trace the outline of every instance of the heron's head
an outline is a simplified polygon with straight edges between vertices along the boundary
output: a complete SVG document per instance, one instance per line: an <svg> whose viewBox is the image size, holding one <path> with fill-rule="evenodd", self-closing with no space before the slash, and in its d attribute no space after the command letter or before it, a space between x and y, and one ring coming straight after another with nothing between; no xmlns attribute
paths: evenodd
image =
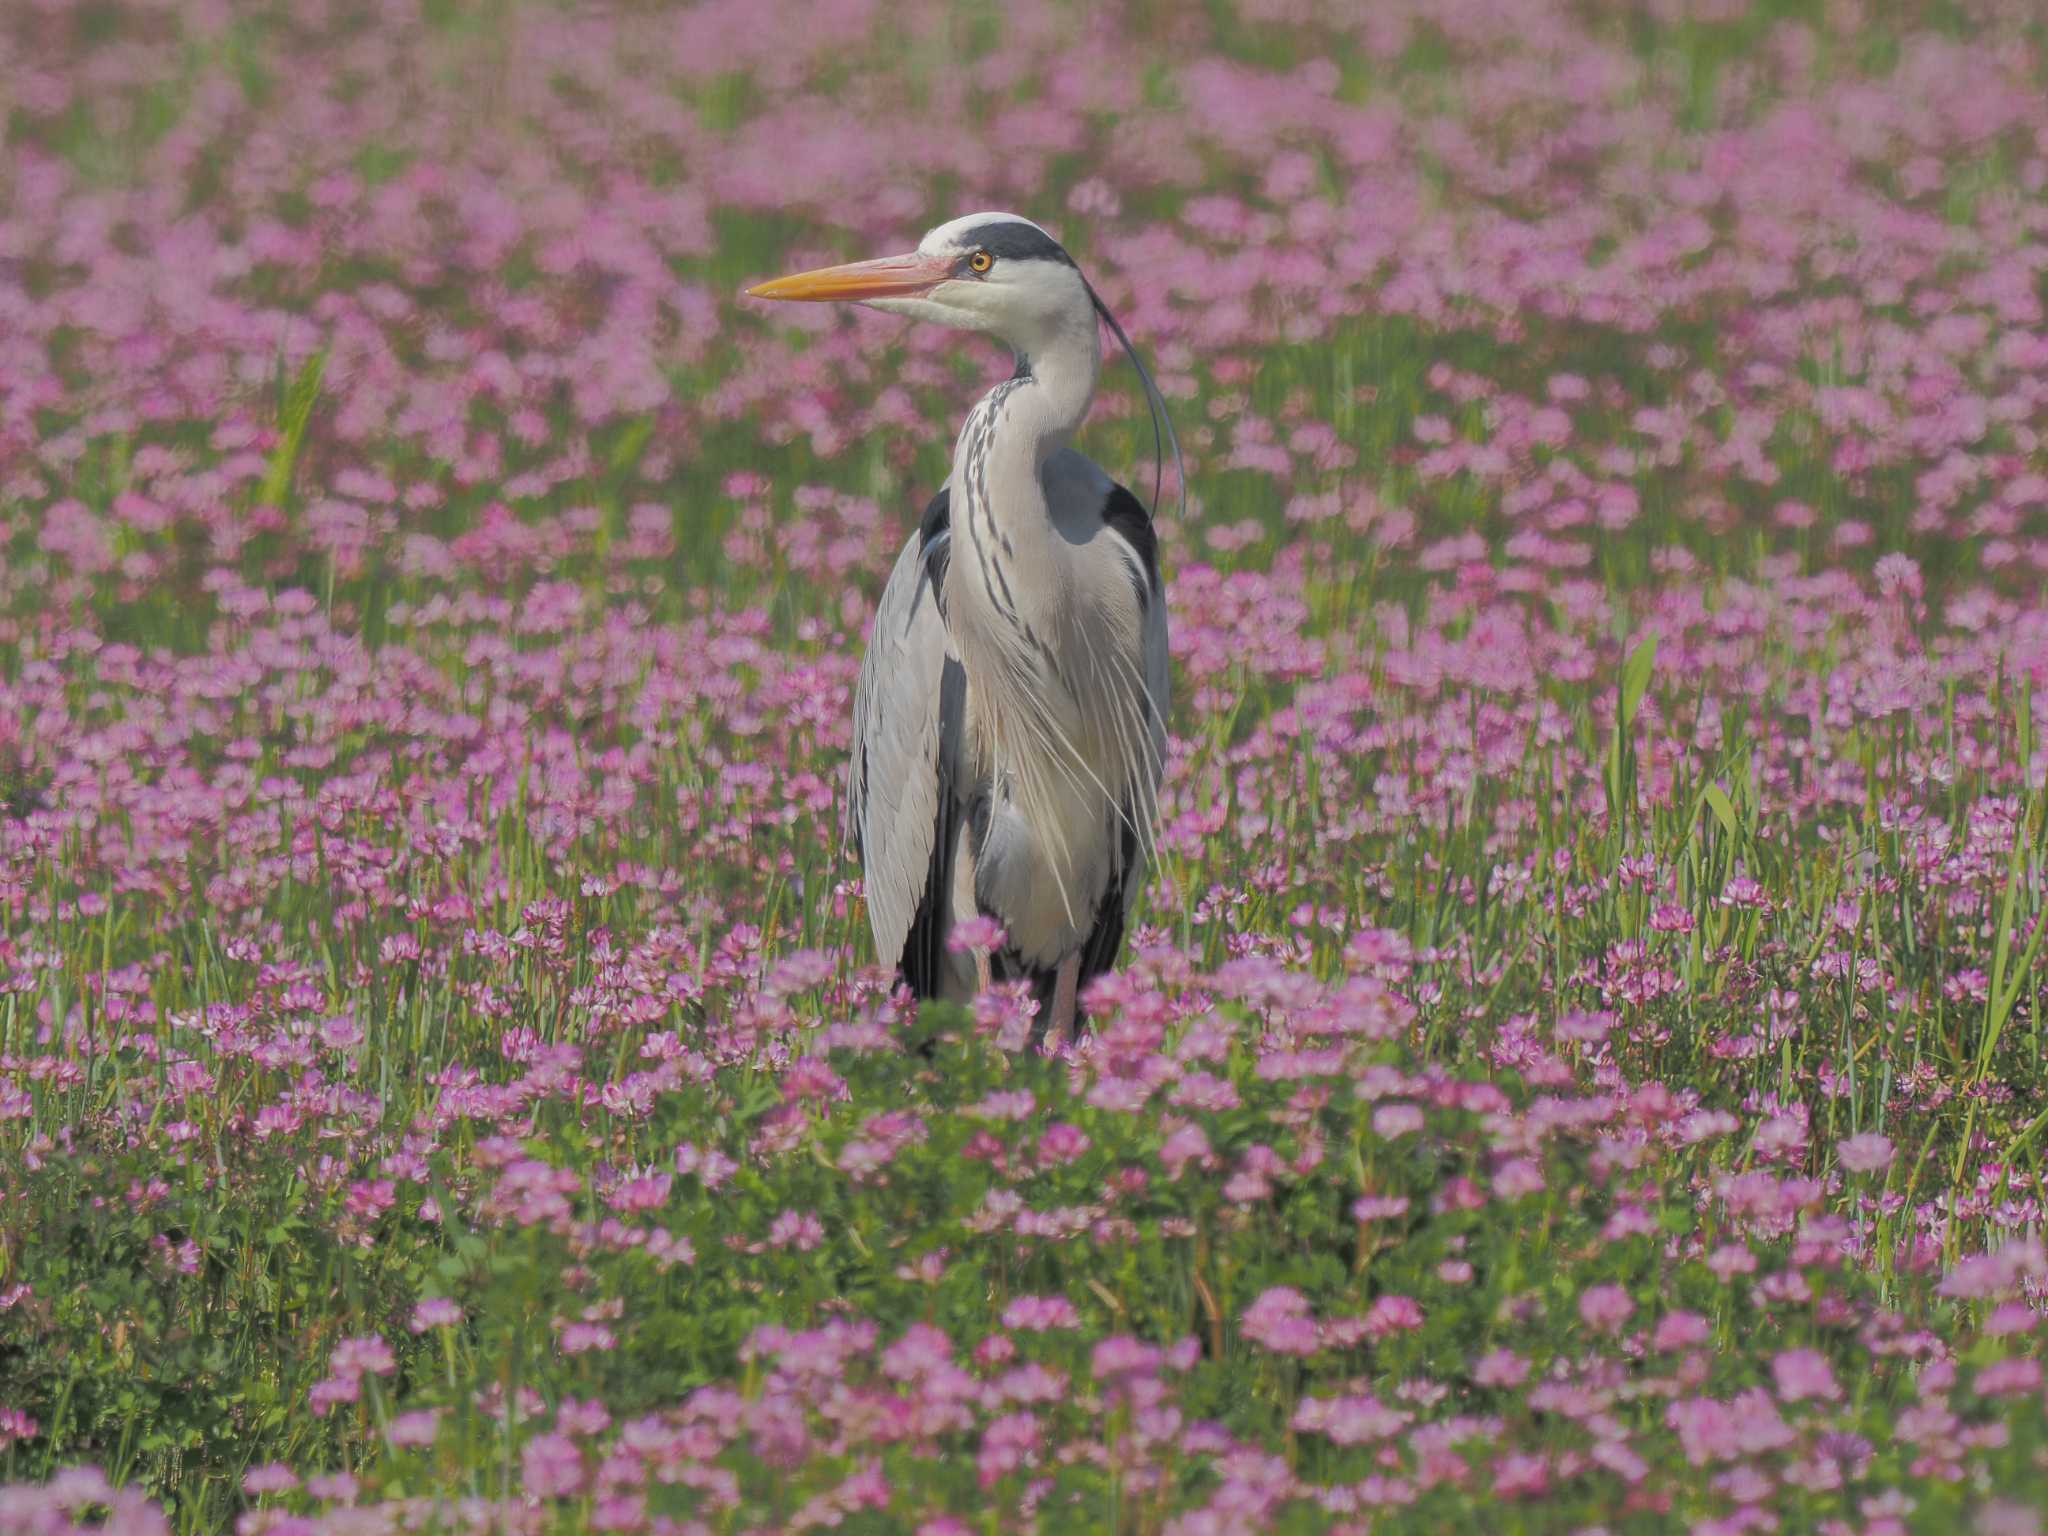
<svg viewBox="0 0 2048 1536"><path fill-rule="evenodd" d="M774 300L851 301L891 313L994 335L1022 353L1034 354L1059 333L1083 331L1093 343L1096 303L1076 264L1059 243L1039 225L1012 213L986 212L961 217L931 230L912 253L814 270L762 283L748 290L755 297Z"/></svg>

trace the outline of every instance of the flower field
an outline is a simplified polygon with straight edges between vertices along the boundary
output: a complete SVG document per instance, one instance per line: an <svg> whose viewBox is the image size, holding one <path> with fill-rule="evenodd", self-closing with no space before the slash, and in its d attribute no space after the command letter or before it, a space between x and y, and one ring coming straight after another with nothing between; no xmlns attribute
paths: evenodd
<svg viewBox="0 0 2048 1536"><path fill-rule="evenodd" d="M3 0L0 26L0 1533L973 1533L2041 1533L2047 1496L2044 1004L2048 1006L2048 26L2025 0L1130 0L1122 5L918 0ZM915 1011L876 963L837 813L866 620L972 401L1010 366L989 344L867 313L746 301L745 284L795 267L907 248L931 223L1011 207L1058 233L1154 365L1187 454L1158 499L1176 678L1157 870L1080 1044L1035 1055L1020 991ZM1153 437L1132 369L1113 365L1081 446L1149 499Z"/></svg>

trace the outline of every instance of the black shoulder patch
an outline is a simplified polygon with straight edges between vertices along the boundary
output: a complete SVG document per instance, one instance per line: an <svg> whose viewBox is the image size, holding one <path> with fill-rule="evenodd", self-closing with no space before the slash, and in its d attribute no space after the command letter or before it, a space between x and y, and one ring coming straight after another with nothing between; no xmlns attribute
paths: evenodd
<svg viewBox="0 0 2048 1536"><path fill-rule="evenodd" d="M964 809L961 758L965 711L966 679L959 661L948 656L942 669L934 836L925 885L897 964L913 995L922 998L937 996L945 978L947 934L950 928L954 853Z"/></svg>
<svg viewBox="0 0 2048 1536"><path fill-rule="evenodd" d="M942 486L929 503L920 521L920 548L928 549L935 538L950 531L950 492L948 487Z"/></svg>
<svg viewBox="0 0 2048 1536"><path fill-rule="evenodd" d="M1021 221L1007 219L979 225L965 232L962 238L1000 260L1018 261L1035 260L1052 261L1072 267L1077 265L1061 245L1039 228Z"/></svg>
<svg viewBox="0 0 2048 1536"><path fill-rule="evenodd" d="M945 579L949 565L951 541L949 489L942 487L929 503L920 523L919 542L921 569L919 578L920 588L929 583L943 618L945 608ZM915 613L914 601L911 612Z"/></svg>
<svg viewBox="0 0 2048 1536"><path fill-rule="evenodd" d="M1138 593L1141 604L1149 604L1152 589L1159 581L1156 534L1149 514L1143 504L1122 484L1113 484L1105 502L1102 514L1105 525L1125 540L1138 558L1143 574Z"/></svg>

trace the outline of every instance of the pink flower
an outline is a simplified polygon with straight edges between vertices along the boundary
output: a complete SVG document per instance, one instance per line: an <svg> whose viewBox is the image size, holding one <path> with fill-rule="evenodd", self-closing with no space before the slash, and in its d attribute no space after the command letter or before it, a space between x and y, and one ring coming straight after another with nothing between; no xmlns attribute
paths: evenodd
<svg viewBox="0 0 2048 1536"><path fill-rule="evenodd" d="M1030 1332L1078 1328L1082 1322L1074 1306L1064 1296L1037 1296L1027 1295L1014 1298L1002 1312L1001 1321L1005 1328Z"/></svg>
<svg viewBox="0 0 2048 1536"><path fill-rule="evenodd" d="M1042 1430L1037 1417L1029 1412L1017 1412L992 1421L983 1432L977 1459L977 1474L980 1487L986 1492L1004 1477L1038 1464Z"/></svg>
<svg viewBox="0 0 2048 1536"><path fill-rule="evenodd" d="M1398 1218L1408 1211L1411 1202L1404 1196L1361 1196L1351 1205L1351 1214L1354 1220L1364 1223Z"/></svg>
<svg viewBox="0 0 2048 1536"><path fill-rule="evenodd" d="M1034 1095L1027 1089L995 1091L967 1109L964 1113L975 1117L1000 1121L1018 1121L1028 1118L1037 1106Z"/></svg>
<svg viewBox="0 0 2048 1536"><path fill-rule="evenodd" d="M321 1380L308 1389L308 1408L315 1418L324 1417L335 1405L358 1402L361 1396L360 1380L355 1377L330 1377Z"/></svg>
<svg viewBox="0 0 2048 1536"><path fill-rule="evenodd" d="M2015 1300L2001 1303L1994 1308L1984 1322L1980 1331L1987 1337L2005 1337L2031 1332L2039 1321L2039 1315L2024 1301Z"/></svg>
<svg viewBox="0 0 2048 1536"><path fill-rule="evenodd" d="M1541 1192L1547 1185L1539 1165L1531 1158L1515 1158L1509 1160L1494 1172L1492 1183L1496 1198L1510 1201Z"/></svg>
<svg viewBox="0 0 2048 1536"><path fill-rule="evenodd" d="M1894 1143L1882 1134L1871 1132L1845 1138L1837 1144L1837 1158L1843 1168L1854 1173L1881 1173L1889 1167L1895 1154Z"/></svg>
<svg viewBox="0 0 2048 1536"><path fill-rule="evenodd" d="M674 1160L677 1174L697 1176L707 1191L715 1191L738 1170L739 1164L716 1148L701 1151L691 1143L684 1143L677 1148Z"/></svg>
<svg viewBox="0 0 2048 1536"><path fill-rule="evenodd" d="M1826 1359L1817 1350L1797 1349L1776 1354L1772 1363L1773 1376L1779 1398L1788 1403L1814 1398L1829 1401L1839 1400L1841 1393Z"/></svg>
<svg viewBox="0 0 2048 1536"><path fill-rule="evenodd" d="M1500 1458L1494 1465L1493 1496L1505 1499L1542 1497L1549 1490L1548 1459L1539 1453L1510 1453Z"/></svg>
<svg viewBox="0 0 2048 1536"><path fill-rule="evenodd" d="M1008 937L1000 923L988 916L978 916L953 923L947 935L947 947L952 953L960 954L978 950L992 952L1004 950L1008 943Z"/></svg>
<svg viewBox="0 0 2048 1536"><path fill-rule="evenodd" d="M437 1438L440 1413L439 1409L420 1409L393 1416L385 1428L386 1440L393 1448L418 1448L432 1445Z"/></svg>
<svg viewBox="0 0 2048 1536"><path fill-rule="evenodd" d="M1190 1162L1197 1162L1206 1167L1213 1166L1215 1161L1207 1135L1200 1126L1189 1124L1174 1130L1162 1144L1159 1155L1170 1181L1176 1181L1182 1176Z"/></svg>
<svg viewBox="0 0 2048 1536"><path fill-rule="evenodd" d="M1660 1319L1653 1333L1651 1343L1653 1349L1666 1353L1699 1346L1711 1338L1711 1327L1707 1320L1698 1314L1687 1310L1678 1310L1667 1314Z"/></svg>
<svg viewBox="0 0 2048 1536"><path fill-rule="evenodd" d="M1975 1516L1972 1536L2042 1536L2043 1518L2039 1511L2030 1504L2008 1499L1995 1499L1979 1508Z"/></svg>
<svg viewBox="0 0 2048 1536"><path fill-rule="evenodd" d="M452 1300L444 1297L433 1297L422 1300L415 1306L410 1329L415 1333L423 1333L434 1328L459 1326L464 1320L463 1310Z"/></svg>
<svg viewBox="0 0 2048 1536"><path fill-rule="evenodd" d="M1715 1460L1733 1459L1742 1453L1734 1415L1726 1404L1708 1396L1673 1401L1665 1411L1666 1424L1677 1433L1681 1448L1692 1466L1704 1466Z"/></svg>
<svg viewBox="0 0 2048 1536"><path fill-rule="evenodd" d="M1306 1433L1320 1433L1339 1446L1355 1446L1385 1439L1398 1433L1412 1421L1413 1414L1387 1406L1368 1394L1333 1398L1305 1397L1296 1409L1292 1422L1294 1429Z"/></svg>
<svg viewBox="0 0 2048 1536"><path fill-rule="evenodd" d="M1691 933L1695 926L1695 918L1689 910L1670 903L1661 903L1650 914L1650 926L1655 931L1663 933Z"/></svg>
<svg viewBox="0 0 2048 1536"><path fill-rule="evenodd" d="M1397 1332L1418 1330L1425 1321L1423 1309L1413 1298L1404 1295L1386 1294L1375 1299L1365 1316L1366 1332L1371 1338L1383 1338Z"/></svg>
<svg viewBox="0 0 2048 1536"><path fill-rule="evenodd" d="M894 1380L916 1381L953 1364L953 1350L951 1340L943 1330L926 1323L913 1323L902 1337L884 1351L881 1363L884 1374Z"/></svg>
<svg viewBox="0 0 2048 1536"><path fill-rule="evenodd" d="M2022 1356L1998 1361L1981 1369L1972 1382L1972 1389L1978 1396L1990 1398L2027 1395L2038 1392L2042 1386L2043 1372L2040 1360Z"/></svg>
<svg viewBox="0 0 2048 1536"><path fill-rule="evenodd" d="M1804 1114L1782 1114L1766 1119L1755 1133L1754 1143L1758 1156L1766 1161L1795 1159L1803 1153L1808 1134Z"/></svg>
<svg viewBox="0 0 2048 1536"><path fill-rule="evenodd" d="M1077 1127L1065 1122L1049 1127L1040 1137L1038 1148L1038 1160L1042 1167L1058 1166L1073 1162L1086 1153L1092 1144L1090 1138Z"/></svg>
<svg viewBox="0 0 2048 1536"><path fill-rule="evenodd" d="M824 1238L824 1230L821 1222L815 1214L809 1212L783 1211L771 1225L767 1241L771 1248L792 1248L798 1252L808 1252L821 1245Z"/></svg>
<svg viewBox="0 0 2048 1536"><path fill-rule="evenodd" d="M1917 601L1924 593L1924 585L1921 567L1910 556L1900 552L1892 552L1878 558L1873 567L1873 574L1879 591L1886 596L1901 595Z"/></svg>
<svg viewBox="0 0 2048 1536"><path fill-rule="evenodd" d="M587 1353L612 1351L616 1346L616 1339L611 1329L601 1323L578 1321L569 1323L562 1327L560 1337L560 1349L565 1356L574 1356Z"/></svg>
<svg viewBox="0 0 2048 1536"><path fill-rule="evenodd" d="M1556 1027L1556 1033L1561 1039L1579 1043L1596 1043L1606 1038L1617 1025L1619 1019L1611 1012L1574 1012L1563 1015Z"/></svg>
<svg viewBox="0 0 2048 1536"><path fill-rule="evenodd" d="M1937 1293L1946 1297L1975 1300L2002 1298L2017 1290L2023 1280L2040 1281L2048 1272L2048 1252L2039 1238L2012 1239L1996 1251L1965 1258L1938 1284Z"/></svg>
<svg viewBox="0 0 2048 1536"><path fill-rule="evenodd" d="M972 1352L973 1361L985 1368L993 1368L1007 1363L1015 1358L1018 1352L1015 1342L1005 1334L991 1334L980 1342Z"/></svg>
<svg viewBox="0 0 2048 1536"><path fill-rule="evenodd" d="M273 1462L246 1471L242 1480L242 1489L252 1497L289 1491L299 1486L299 1477L291 1468L282 1463Z"/></svg>
<svg viewBox="0 0 2048 1536"><path fill-rule="evenodd" d="M1384 1139L1391 1140L1422 1130L1425 1123L1423 1111L1415 1105L1402 1103L1381 1105L1373 1112L1372 1125L1374 1133Z"/></svg>
<svg viewBox="0 0 2048 1536"><path fill-rule="evenodd" d="M396 1369L396 1359L388 1344L379 1335L364 1335L344 1339L335 1346L330 1357L330 1370L336 1378L354 1380L366 1374L389 1375Z"/></svg>
<svg viewBox="0 0 2048 1536"><path fill-rule="evenodd" d="M1475 1384L1488 1387L1511 1388L1518 1386L1527 1378L1531 1367L1529 1361L1509 1350L1495 1349L1481 1358L1473 1367L1472 1378Z"/></svg>
<svg viewBox="0 0 2048 1536"><path fill-rule="evenodd" d="M657 1210L666 1204L674 1176L666 1172L656 1172L642 1175L625 1181L612 1190L605 1202L613 1210L630 1213Z"/></svg>
<svg viewBox="0 0 2048 1536"><path fill-rule="evenodd" d="M1156 1375L1166 1358L1166 1353L1131 1336L1118 1334L1097 1343L1091 1353L1091 1373L1098 1380L1112 1382L1132 1377Z"/></svg>
<svg viewBox="0 0 2048 1536"><path fill-rule="evenodd" d="M540 1499L573 1497L583 1490L585 1475L582 1452L566 1434L550 1432L536 1436L523 1448L521 1459L523 1487L529 1497Z"/></svg>
<svg viewBox="0 0 2048 1536"><path fill-rule="evenodd" d="M1704 1263L1726 1285L1736 1276L1753 1273L1759 1265L1754 1252L1744 1244L1728 1243L1720 1246L1708 1255Z"/></svg>
<svg viewBox="0 0 2048 1536"><path fill-rule="evenodd" d="M1597 1333L1616 1334L1635 1311L1635 1303L1624 1288L1615 1284L1605 1284L1590 1288L1579 1297L1578 1309L1582 1320Z"/></svg>
<svg viewBox="0 0 2048 1536"><path fill-rule="evenodd" d="M359 1490L359 1485L354 1475L345 1472L310 1475L305 1482L306 1493L318 1501L344 1503L353 1501Z"/></svg>
<svg viewBox="0 0 2048 1536"><path fill-rule="evenodd" d="M1240 1327L1244 1337L1276 1353L1298 1356L1313 1355L1319 1346L1318 1332L1305 1297L1292 1287L1275 1287L1263 1292L1242 1315Z"/></svg>

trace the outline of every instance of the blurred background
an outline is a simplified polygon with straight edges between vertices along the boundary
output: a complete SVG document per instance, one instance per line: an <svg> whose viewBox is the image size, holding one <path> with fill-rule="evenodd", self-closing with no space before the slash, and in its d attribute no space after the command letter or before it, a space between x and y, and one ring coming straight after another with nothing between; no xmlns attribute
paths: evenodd
<svg viewBox="0 0 2048 1536"><path fill-rule="evenodd" d="M2048 670L2048 15L2036 0L1005 0L710 0L694 5L468 0L0 0L0 1471L24 1483L89 1460L169 1501L181 1532L217 1532L254 1500L380 1497L512 1487L505 1372L628 1419L758 1371L737 1352L757 1328L932 1317L965 1347L988 1330L989 1271L1074 1298L1076 1322L1027 1343L1085 1382L1108 1335L1208 1341L1175 1401L1228 1425L1255 1471L1297 1448L1296 1366L1239 1335L1257 1297L1286 1356L1321 1315L1364 1327L1358 1273L1427 1301L1378 1313L1377 1369L1457 1374L1513 1322L1518 1349L1616 1380L1645 1368L1625 1321L1678 1295L1669 1255L1755 1223L1766 1245L1822 1209L1884 1320L1861 1334L1821 1307L1791 1389L1856 1433L1810 1479L1837 1514L1919 1452L1871 1449L1918 1388L1899 1374L1944 1264L2039 1227L2038 889ZM943 1074L900 1064L836 821L849 695L874 593L947 465L968 403L1010 364L984 343L866 313L747 302L744 284L803 266L906 249L928 225L986 207L1023 212L1059 235L1154 365L1187 449L1186 513L1169 466L1159 501L1177 680L1160 865L1133 941L1130 1083L1174 1016L1277 1022L1199 1037L1204 1102L1100 1106L1084 1076L962 1045ZM1511 1197L1421 1220L1494 1164L1489 1119L1389 1107L1382 1211L1416 1223L1368 1242L1344 1150L1368 1136L1346 1056L1643 1097L1612 1168L1516 1163ZM1034 1188L1058 1211L1108 1213L1040 1243L986 1225L983 1093L1032 1088L1141 1175L1113 1188L1078 1151ZM2024 1398L1941 1449L1911 1473L1933 1519L2038 1472L2039 1417ZM1631 1425L1654 1468L1635 1529L1757 1502L1644 1400ZM1446 1406L1506 1403L1501 1482L1544 1504L1556 1416L1516 1398L1530 1361L1498 1356ZM1674 1347L1752 1342L1806 1309L1797 1258L1773 1315L1694 1262ZM1081 446L1149 498L1154 444L1130 368L1113 362ZM823 1454L787 1477L734 1430L718 1450L762 1522L855 1473ZM667 1252L574 1253L552 1230L562 1182ZM1160 1449L1154 1524L1211 1493L1214 1437ZM1304 1478L1371 1480L1402 1411L1299 1460ZM987 1486L894 1445L902 1488L990 1522ZM1706 1216L1709 1181L1752 1157L1806 1193ZM1066 1436L1106 1443L1116 1409L1057 1390ZM535 1500L582 1486L575 1446L523 1470ZM1721 1396L1761 1392L1766 1367L1735 1348L1712 1352ZM336 1404L387 1377L409 1439ZM1572 1498L1589 1523L1619 1497L1573 1449ZM1122 1496L1078 1456L1062 1498ZM1416 1377L1417 1443L1446 1389ZM1417 1525L1457 1529L1450 1482Z"/></svg>
<svg viewBox="0 0 2048 1536"><path fill-rule="evenodd" d="M6 8L0 51L9 154L0 170L0 423L6 588L108 600L109 633L175 633L197 646L224 570L335 596L365 630L477 559L494 587L549 571L596 585L624 550L679 551L658 604L731 558L803 489L867 500L893 535L941 474L973 381L1001 363L954 338L859 314L770 312L737 296L742 283L814 259L884 252L962 210L1008 206L1054 227L1151 354L1181 415L1198 509L1181 558L1285 559L1301 529L1367 531L1380 560L1489 558L1633 584L1660 558L1742 571L1776 551L1814 568L1884 548L2036 578L2044 141L2042 18L2026 3L1853 4L1853 0L1172 5L960 4L249 4L39 0ZM1134 482L1149 451L1126 375L1113 370L1097 455Z"/></svg>

